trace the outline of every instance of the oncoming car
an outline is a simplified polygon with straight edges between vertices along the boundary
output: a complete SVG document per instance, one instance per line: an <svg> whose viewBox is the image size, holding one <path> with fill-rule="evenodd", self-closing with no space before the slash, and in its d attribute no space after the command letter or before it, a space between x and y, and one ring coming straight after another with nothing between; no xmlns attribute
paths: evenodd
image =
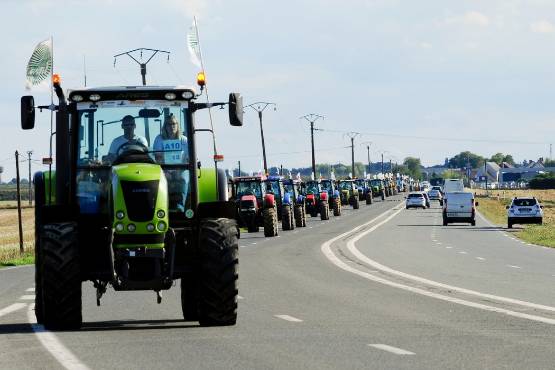
<svg viewBox="0 0 555 370"><path fill-rule="evenodd" d="M421 192L413 192L408 195L406 199L406 209L413 208L421 208L426 209L426 200L424 196Z"/></svg>
<svg viewBox="0 0 555 370"><path fill-rule="evenodd" d="M543 207L535 197L514 197L510 206L507 206L508 228L512 228L513 224L542 224L543 220Z"/></svg>

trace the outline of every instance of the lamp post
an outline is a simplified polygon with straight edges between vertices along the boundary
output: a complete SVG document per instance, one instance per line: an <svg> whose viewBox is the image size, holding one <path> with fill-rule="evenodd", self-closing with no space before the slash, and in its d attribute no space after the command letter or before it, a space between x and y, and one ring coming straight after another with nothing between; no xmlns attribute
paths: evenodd
<svg viewBox="0 0 555 370"><path fill-rule="evenodd" d="M249 107L258 112L260 127L262 147L263 157L264 170L266 175L268 175L268 169L265 149L265 145L263 129L263 111L269 106L273 106L275 112L276 110L276 104L271 102L256 102L244 107Z"/></svg>
<svg viewBox="0 0 555 370"><path fill-rule="evenodd" d="M314 123L319 119L324 119L325 117L317 114L311 113L304 116L300 117L300 119L304 119L308 121L310 124L311 132L312 164L312 171L315 177L316 177L315 155L314 142L314 130L319 130L316 128L314 128Z"/></svg>

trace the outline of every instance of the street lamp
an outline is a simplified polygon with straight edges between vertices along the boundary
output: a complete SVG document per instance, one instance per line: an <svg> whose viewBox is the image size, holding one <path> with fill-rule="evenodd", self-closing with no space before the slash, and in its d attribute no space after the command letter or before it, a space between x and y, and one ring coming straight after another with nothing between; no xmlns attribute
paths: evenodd
<svg viewBox="0 0 555 370"><path fill-rule="evenodd" d="M367 173L369 174L371 173L371 169L370 152L370 147L372 144L372 142L370 141L365 141L367 142L362 142L361 145L365 145L367 149L367 155L368 165L368 169Z"/></svg>
<svg viewBox="0 0 555 370"><path fill-rule="evenodd" d="M263 161L265 174L267 175L269 174L268 169L265 149L265 145L262 120L263 111L269 106L273 106L275 112L276 110L276 104L269 102L256 102L244 107L249 107L258 112L259 121L260 125L261 137L263 156Z"/></svg>
<svg viewBox="0 0 555 370"><path fill-rule="evenodd" d="M307 120L310 124L311 132L311 137L312 159L312 171L314 175L315 177L316 175L315 159L314 138L314 130L319 130L314 128L314 123L319 119L323 119L326 117L317 114L311 113L306 115L299 118L299 119L303 119Z"/></svg>

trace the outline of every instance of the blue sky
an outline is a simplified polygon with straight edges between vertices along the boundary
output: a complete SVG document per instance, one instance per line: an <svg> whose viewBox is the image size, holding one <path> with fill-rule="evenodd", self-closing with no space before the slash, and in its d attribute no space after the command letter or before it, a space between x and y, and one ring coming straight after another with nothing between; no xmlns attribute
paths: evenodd
<svg viewBox="0 0 555 370"><path fill-rule="evenodd" d="M308 124L298 118L308 113L317 113L327 117L317 125L325 130L316 135L317 162L350 163L349 139L336 131L355 131L363 133L356 142L372 141L371 156L376 160L383 151L386 157L401 162L405 156L418 156L425 165L441 163L447 157L467 149L486 156L501 152L511 153L518 160L549 156L549 142L555 141L555 107L552 103L555 92L555 2L542 0L439 1L271 1L117 1L7 0L0 5L5 16L0 26L3 49L0 72L3 87L0 91L1 128L0 165L4 167L3 181L14 177L13 151L34 150L34 158L41 159L48 152L49 114L39 115L36 130L25 132L19 129L19 97L24 93L25 65L36 43L52 35L54 39L55 71L61 74L65 89L83 86L83 57L86 56L88 86L140 84L139 67L122 58L113 68L113 54L142 46L172 51L169 65L163 57L150 62L147 79L150 84L193 84L197 70L190 62L185 43L187 31L195 14L198 18L210 93L213 100L226 99L229 91L241 92L246 103L262 100L277 103L277 111L269 110L264 113L264 126L269 165L310 166L310 140ZM243 169L256 170L261 169L261 149L257 117L255 111L246 111L244 128L228 127L225 111L214 111L219 149L226 157L225 168L234 167L239 159ZM39 88L33 92L38 103L48 103L48 92ZM200 160L208 161L210 143L202 138ZM366 147L357 144L356 159L366 160ZM198 116L199 125L208 125L205 113Z"/></svg>

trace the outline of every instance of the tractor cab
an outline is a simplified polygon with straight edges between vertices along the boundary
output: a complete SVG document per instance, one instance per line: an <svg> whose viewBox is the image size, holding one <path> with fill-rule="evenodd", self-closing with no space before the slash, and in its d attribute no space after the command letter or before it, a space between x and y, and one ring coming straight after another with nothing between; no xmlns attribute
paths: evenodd
<svg viewBox="0 0 555 370"><path fill-rule="evenodd" d="M340 191L341 201L342 204L347 204L351 205L355 209L359 209L359 192L354 180L351 179L339 180L338 186Z"/></svg>

